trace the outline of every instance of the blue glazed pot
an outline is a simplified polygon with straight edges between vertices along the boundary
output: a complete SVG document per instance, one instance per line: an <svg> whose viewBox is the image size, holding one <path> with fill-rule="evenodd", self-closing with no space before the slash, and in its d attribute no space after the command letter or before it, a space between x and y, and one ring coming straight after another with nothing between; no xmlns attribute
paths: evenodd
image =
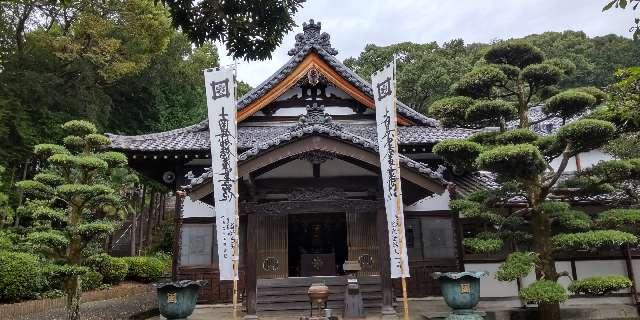
<svg viewBox="0 0 640 320"><path fill-rule="evenodd" d="M198 291L200 287L204 286L207 282L203 280L194 281L190 280L183 280L179 281L169 282L155 284L157 291L158 302L160 314L167 319L174 320L179 320L186 319L192 314L196 304L198 295Z"/></svg>
<svg viewBox="0 0 640 320"><path fill-rule="evenodd" d="M476 312L472 309L479 303L480 291L480 278L481 278L489 274L486 272L451 272L445 273L435 272L433 275L434 279L438 279L441 285L441 291L445 301L449 307L453 309L453 314L472 314Z"/></svg>

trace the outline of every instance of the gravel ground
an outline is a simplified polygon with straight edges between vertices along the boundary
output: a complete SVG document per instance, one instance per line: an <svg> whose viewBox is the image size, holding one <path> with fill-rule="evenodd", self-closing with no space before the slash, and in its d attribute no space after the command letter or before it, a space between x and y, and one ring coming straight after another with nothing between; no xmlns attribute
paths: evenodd
<svg viewBox="0 0 640 320"><path fill-rule="evenodd" d="M108 300L89 302L81 304L81 319L86 320L117 320L130 319L131 316L151 311L157 307L156 295L155 291L146 293ZM65 320L65 309L54 309L43 313L39 313L21 317L15 320ZM3 319L1 315L0 319Z"/></svg>

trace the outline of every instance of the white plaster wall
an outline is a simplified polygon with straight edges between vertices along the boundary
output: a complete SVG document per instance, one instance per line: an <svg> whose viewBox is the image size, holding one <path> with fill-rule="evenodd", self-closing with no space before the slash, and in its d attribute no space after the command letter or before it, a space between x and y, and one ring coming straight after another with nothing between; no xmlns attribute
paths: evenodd
<svg viewBox="0 0 640 320"><path fill-rule="evenodd" d="M410 205L404 205L404 211L428 211L445 210L449 210L450 195L447 189L443 194L440 195L436 194L422 199Z"/></svg>
<svg viewBox="0 0 640 320"><path fill-rule="evenodd" d="M517 296L517 286L516 282L502 282L495 279L495 274L501 263L465 263L465 270L470 271L486 271L490 274L480 280L481 288L480 293L481 297L510 297Z"/></svg>
<svg viewBox="0 0 640 320"><path fill-rule="evenodd" d="M208 204L201 201L193 200L189 197L185 197L183 204L183 218L202 217L215 217L214 207Z"/></svg>
<svg viewBox="0 0 640 320"><path fill-rule="evenodd" d="M336 159L331 159L333 160L328 160L321 165L320 172L320 177L329 177L352 176L376 176L377 174L348 162L342 160Z"/></svg>
<svg viewBox="0 0 640 320"><path fill-rule="evenodd" d="M601 150L596 149L588 152L579 154L581 169L585 169L591 167L600 161L605 161L614 159L613 156ZM565 170L565 172L575 172L577 169L575 157L571 157L569 161ZM557 158L552 161L551 165L554 169L558 168L562 158Z"/></svg>
<svg viewBox="0 0 640 320"><path fill-rule="evenodd" d="M313 167L311 163L305 160L293 160L283 165L265 173L256 178L258 179L273 178L304 178L313 177Z"/></svg>
<svg viewBox="0 0 640 320"><path fill-rule="evenodd" d="M256 179L275 178L308 178L313 177L313 165L309 162L305 160L294 160L261 175ZM333 160L328 160L321 164L320 173L320 177L361 176L374 176L377 174L345 161L337 159L331 159Z"/></svg>

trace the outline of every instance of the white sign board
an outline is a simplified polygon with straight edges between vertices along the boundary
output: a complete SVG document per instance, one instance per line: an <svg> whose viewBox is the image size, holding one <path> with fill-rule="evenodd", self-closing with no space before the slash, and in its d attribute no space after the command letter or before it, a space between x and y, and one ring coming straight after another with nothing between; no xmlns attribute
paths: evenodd
<svg viewBox="0 0 640 320"><path fill-rule="evenodd" d="M205 70L204 74L207 99L208 115L211 149L214 197L219 263L220 280L233 280L238 278L234 271L234 260L237 264L239 253L238 223L237 148L236 104L235 97L234 70L217 68Z"/></svg>
<svg viewBox="0 0 640 320"><path fill-rule="evenodd" d="M377 133L381 167L381 171L384 193L386 214L388 226L390 256L391 278L409 277L409 271L404 228L404 221L399 160L398 156L396 98L394 72L394 64L392 63L380 71L372 75L372 86L376 111Z"/></svg>

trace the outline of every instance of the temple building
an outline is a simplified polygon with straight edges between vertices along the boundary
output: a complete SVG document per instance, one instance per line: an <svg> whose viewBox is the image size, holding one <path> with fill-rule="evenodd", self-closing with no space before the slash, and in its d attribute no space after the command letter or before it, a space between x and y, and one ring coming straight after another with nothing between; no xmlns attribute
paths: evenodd
<svg viewBox="0 0 640 320"><path fill-rule="evenodd" d="M371 84L336 59L337 50L331 46L329 34L321 32L321 23L311 20L296 37L295 47L289 51L290 60L267 79L237 101L240 234L240 283L243 302L249 314L265 310L309 309L306 288L319 277L331 288L329 307L341 308L345 281L342 265L346 260L357 260L362 267L360 274L365 306L375 308L391 306L399 284L389 279L387 228L377 147L374 103ZM436 271L462 271L466 267L494 269L505 254L494 257L465 256L462 244L462 233L471 232L449 208L449 201L480 188L494 188L497 184L489 174L478 172L461 176L452 174L432 152L432 146L444 139L458 139L468 137L475 130L442 127L437 120L427 117L398 101L399 144L406 237L411 277L407 279L409 295L415 297L440 295L439 287L430 274ZM131 166L146 176L178 190L184 189L187 195L180 201L174 271L180 279L208 279L209 285L201 291L201 302L210 303L231 300L231 285L218 281L212 174L210 170L209 130L206 118L201 123L171 131L134 136L111 135L112 148L127 153ZM494 285L496 294L516 296L516 284L502 284L488 278L488 295ZM562 262L558 269L577 273L575 262L571 265Z"/></svg>

